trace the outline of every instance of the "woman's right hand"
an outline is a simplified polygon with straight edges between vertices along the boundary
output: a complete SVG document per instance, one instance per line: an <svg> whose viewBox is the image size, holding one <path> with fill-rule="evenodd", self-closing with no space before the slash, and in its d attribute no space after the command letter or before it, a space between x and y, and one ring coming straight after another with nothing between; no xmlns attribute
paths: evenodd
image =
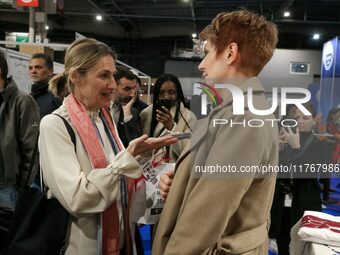
<svg viewBox="0 0 340 255"><path fill-rule="evenodd" d="M162 123L165 128L170 131L172 130L174 126L174 122L172 116L170 112L166 107L162 106L162 109L164 110L156 110L156 120L161 123Z"/></svg>
<svg viewBox="0 0 340 255"><path fill-rule="evenodd" d="M156 138L150 138L145 134L131 141L128 146L126 150L130 152L131 155L135 157L135 156L146 153L151 152L152 150L161 148L173 144L177 142L176 138L170 135L168 135Z"/></svg>
<svg viewBox="0 0 340 255"><path fill-rule="evenodd" d="M163 200L165 201L168 195L172 182L174 175L174 171L171 171L166 173L162 175L161 176L158 185L160 190L160 194Z"/></svg>
<svg viewBox="0 0 340 255"><path fill-rule="evenodd" d="M298 127L296 129L296 133L293 132L290 127L287 127L288 132L283 128L281 129L285 137L286 142L287 142L292 149L300 149L301 145L300 144L300 137Z"/></svg>

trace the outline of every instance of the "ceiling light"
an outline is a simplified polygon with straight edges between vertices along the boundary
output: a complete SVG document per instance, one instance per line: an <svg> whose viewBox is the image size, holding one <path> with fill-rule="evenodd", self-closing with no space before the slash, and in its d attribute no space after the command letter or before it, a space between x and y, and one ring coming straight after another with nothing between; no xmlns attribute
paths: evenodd
<svg viewBox="0 0 340 255"><path fill-rule="evenodd" d="M316 33L313 35L313 39L316 40L320 39L320 34Z"/></svg>
<svg viewBox="0 0 340 255"><path fill-rule="evenodd" d="M45 27L46 30L49 30L49 26L47 24Z"/></svg>
<svg viewBox="0 0 340 255"><path fill-rule="evenodd" d="M97 21L102 21L102 16L101 15L97 15L96 18Z"/></svg>
<svg viewBox="0 0 340 255"><path fill-rule="evenodd" d="M183 2L189 2L191 0L183 0Z"/></svg>
<svg viewBox="0 0 340 255"><path fill-rule="evenodd" d="M192 35L192 38L196 38L197 36L196 32L195 34L194 32Z"/></svg>
<svg viewBox="0 0 340 255"><path fill-rule="evenodd" d="M283 16L285 17L289 17L290 16L290 12L289 11L285 11L287 12L284 12Z"/></svg>

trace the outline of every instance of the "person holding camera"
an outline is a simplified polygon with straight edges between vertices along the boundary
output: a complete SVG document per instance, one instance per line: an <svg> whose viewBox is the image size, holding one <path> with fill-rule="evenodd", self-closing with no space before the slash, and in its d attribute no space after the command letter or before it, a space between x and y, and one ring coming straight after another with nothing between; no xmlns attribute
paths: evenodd
<svg viewBox="0 0 340 255"><path fill-rule="evenodd" d="M170 131L175 134L190 133L196 120L195 116L189 109L185 107L185 101L180 81L175 75L169 74L164 74L159 76L155 83L153 97L153 104L149 106L141 112L141 121L143 129L143 133L147 134L151 137L158 137L166 133L166 131ZM168 156L169 156L168 161L175 162L183 150L188 140L181 140L167 148Z"/></svg>
<svg viewBox="0 0 340 255"><path fill-rule="evenodd" d="M278 249L278 255L289 255L290 231L293 225L302 217L305 210L320 211L322 210L321 204L320 189L318 181L319 173L313 170L313 164L323 164L327 163L327 145L314 136L312 131L315 124L316 113L312 104L307 103L303 106L313 115L306 115L302 113L300 109L295 109L294 118L297 122L297 126L296 131L291 128L281 128L279 135L281 146L281 150L279 156L279 164L290 167L291 171L286 173L282 172L278 174L271 213L271 226L269 234L270 238L276 238Z"/></svg>

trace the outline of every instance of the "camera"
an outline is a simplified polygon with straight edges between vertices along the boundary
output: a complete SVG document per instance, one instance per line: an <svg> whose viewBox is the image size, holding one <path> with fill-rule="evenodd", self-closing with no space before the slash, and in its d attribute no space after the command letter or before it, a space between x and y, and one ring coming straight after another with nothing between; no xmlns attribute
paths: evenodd
<svg viewBox="0 0 340 255"><path fill-rule="evenodd" d="M160 99L158 102L158 109L162 111L163 111L165 110L161 107L163 106L169 110L170 110L173 104L173 102L171 100L167 99Z"/></svg>

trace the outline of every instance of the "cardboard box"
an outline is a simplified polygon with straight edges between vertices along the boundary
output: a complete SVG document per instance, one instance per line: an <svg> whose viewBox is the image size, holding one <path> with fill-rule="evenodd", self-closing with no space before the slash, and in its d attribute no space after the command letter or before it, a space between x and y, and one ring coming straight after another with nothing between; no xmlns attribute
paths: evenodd
<svg viewBox="0 0 340 255"><path fill-rule="evenodd" d="M27 54L32 55L36 53L42 53L46 54L52 58L53 60L54 54L53 48L52 50L51 48L44 46L26 45L20 45L19 50L22 54L23 53Z"/></svg>

